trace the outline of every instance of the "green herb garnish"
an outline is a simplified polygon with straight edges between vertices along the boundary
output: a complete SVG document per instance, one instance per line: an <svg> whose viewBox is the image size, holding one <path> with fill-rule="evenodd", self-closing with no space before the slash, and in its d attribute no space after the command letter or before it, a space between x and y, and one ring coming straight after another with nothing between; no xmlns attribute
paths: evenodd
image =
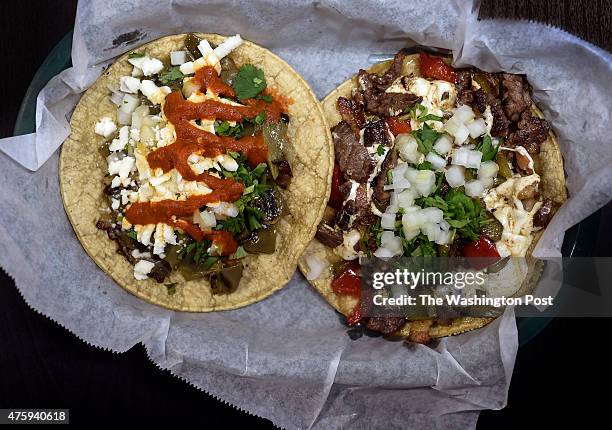
<svg viewBox="0 0 612 430"><path fill-rule="evenodd" d="M128 58L132 59L133 58L141 58L145 56L145 53L137 52L132 52L128 54Z"/></svg>
<svg viewBox="0 0 612 430"><path fill-rule="evenodd" d="M239 100L255 97L264 90L267 86L263 70L260 69L250 64L241 66L232 84L237 96Z"/></svg>
<svg viewBox="0 0 612 430"><path fill-rule="evenodd" d="M224 121L220 122L218 120L215 124L215 131L217 135L233 137L237 139L240 138L243 130L243 126L240 122L233 126L230 125L228 121Z"/></svg>
<svg viewBox="0 0 612 430"><path fill-rule="evenodd" d="M481 161L487 161L494 160L497 154L499 146L501 146L501 143L496 146L493 145L492 141L491 136L485 135L480 143L476 145L475 149L483 154Z"/></svg>
<svg viewBox="0 0 612 430"><path fill-rule="evenodd" d="M426 155L433 150L433 146L436 141L442 134L434 130L425 123L424 122L422 129L412 131L411 133L416 140L418 145L419 152Z"/></svg>
<svg viewBox="0 0 612 430"><path fill-rule="evenodd" d="M376 151L379 156L380 156L384 155L385 151L385 148L382 144L378 146Z"/></svg>
<svg viewBox="0 0 612 430"><path fill-rule="evenodd" d="M158 77L161 83L167 85L175 82L184 78L184 74L180 70L180 66L173 66L168 69L159 72Z"/></svg>
<svg viewBox="0 0 612 430"><path fill-rule="evenodd" d="M168 283L163 285L167 288L167 291L168 295L174 295L176 292L176 288L177 284L176 282L174 283Z"/></svg>

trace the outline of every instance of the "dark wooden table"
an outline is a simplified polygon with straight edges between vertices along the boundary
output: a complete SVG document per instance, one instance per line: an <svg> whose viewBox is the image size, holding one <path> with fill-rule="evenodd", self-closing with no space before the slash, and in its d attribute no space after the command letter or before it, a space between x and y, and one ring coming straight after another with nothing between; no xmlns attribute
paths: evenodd
<svg viewBox="0 0 612 430"><path fill-rule="evenodd" d="M97 349L78 340L70 333L29 308L5 273L0 270L0 408L23 407L70 408L72 423L113 423L126 422L144 424L188 422L203 425L230 422L265 428L273 427L269 421L248 415L229 407L155 367L147 358L141 345L119 355ZM531 427L565 421L579 415L584 425L586 419L604 419L607 395L594 393L598 387L607 387L611 381L604 353L598 347L588 348L608 338L612 324L608 319L556 319L537 338L519 350L507 405L503 411L483 411L478 424L479 429ZM76 3L72 0L0 2L0 57L3 65L0 80L0 138L11 135L21 98L37 68L50 50L73 25ZM612 50L610 32L612 15L609 1L542 1L507 0L503 1L483 1L481 17L525 18L555 24L608 50ZM603 213L599 236L593 244L593 252L598 255L612 255L612 206L608 205Z"/></svg>

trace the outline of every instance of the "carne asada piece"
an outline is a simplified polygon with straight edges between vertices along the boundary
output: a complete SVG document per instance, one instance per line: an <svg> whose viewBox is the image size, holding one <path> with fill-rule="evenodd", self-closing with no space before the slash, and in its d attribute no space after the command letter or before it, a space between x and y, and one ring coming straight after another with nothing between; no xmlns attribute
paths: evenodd
<svg viewBox="0 0 612 430"><path fill-rule="evenodd" d="M370 147L374 146L378 147L380 145L387 146L391 146L391 141L388 133L388 129L385 121L381 120L369 122L365 125L364 132L364 144L366 147Z"/></svg>
<svg viewBox="0 0 612 430"><path fill-rule="evenodd" d="M373 162L367 150L359 141L355 136L350 126L345 120L332 128L332 134L334 141L335 153L335 157L343 174L347 179L351 179L360 182L364 182L370 175L374 167Z"/></svg>
<svg viewBox="0 0 612 430"><path fill-rule="evenodd" d="M480 113L484 113L487 106L489 106L493 117L493 122L491 131L491 135L495 137L505 137L508 133L508 128L510 123L503 110L500 100L495 97L492 93L488 92L481 88L473 92L473 101L472 106L477 109Z"/></svg>
<svg viewBox="0 0 612 430"><path fill-rule="evenodd" d="M471 105L473 101L472 80L472 69L463 69L461 70L456 70L456 80L455 85L458 93L457 98L457 105Z"/></svg>
<svg viewBox="0 0 612 430"><path fill-rule="evenodd" d="M546 120L536 117L528 110L527 110L521 114L521 118L517 125L518 129L511 137L508 142L508 146L522 146L527 150L529 154L538 154L540 151L540 145L547 139L550 128Z"/></svg>
<svg viewBox="0 0 612 430"><path fill-rule="evenodd" d="M398 160L398 154L396 150L392 149L388 151L388 152L381 166L381 170L373 181L373 192L372 196L377 208L381 211L385 211L389 204L391 192L383 190L387 180L387 175L389 171L396 167Z"/></svg>
<svg viewBox="0 0 612 430"><path fill-rule="evenodd" d="M405 317L391 317L388 316L384 317L370 317L366 325L367 329L378 332L382 333L384 335L390 335L394 333L401 328L406 321Z"/></svg>
<svg viewBox="0 0 612 430"><path fill-rule="evenodd" d="M503 75L502 84L504 88L503 104L506 116L512 121L517 121L522 113L531 106L532 102L530 94L530 87L522 77L523 76L505 73Z"/></svg>
<svg viewBox="0 0 612 430"><path fill-rule="evenodd" d="M367 94L364 98L365 102L365 108L367 112L381 117L394 116L398 115L420 102L422 101L422 97L418 97L409 93L388 93L384 92L368 97Z"/></svg>
<svg viewBox="0 0 612 430"><path fill-rule="evenodd" d="M331 226L325 222L321 222L318 226L315 236L318 240L326 246L333 248L337 247L343 243L343 237L342 233L337 231Z"/></svg>
<svg viewBox="0 0 612 430"><path fill-rule="evenodd" d="M364 109L352 100L344 97L339 97L336 104L338 112L339 112L343 120L348 123L358 139L359 137L360 131L363 127L365 123L365 116L363 110Z"/></svg>
<svg viewBox="0 0 612 430"><path fill-rule="evenodd" d="M533 221L535 227L543 228L547 226L553 216L553 203L551 199L546 199L541 206L534 216Z"/></svg>
<svg viewBox="0 0 612 430"><path fill-rule="evenodd" d="M365 185L348 181L339 188L344 196L345 202L341 209L337 214L336 223L341 230L346 231L356 225L367 222L371 213L370 205Z"/></svg>

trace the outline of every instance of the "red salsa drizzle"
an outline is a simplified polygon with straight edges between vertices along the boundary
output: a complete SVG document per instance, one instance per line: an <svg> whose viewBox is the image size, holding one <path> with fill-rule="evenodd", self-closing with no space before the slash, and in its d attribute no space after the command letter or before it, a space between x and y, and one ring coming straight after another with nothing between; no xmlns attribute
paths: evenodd
<svg viewBox="0 0 612 430"><path fill-rule="evenodd" d="M166 97L163 110L167 119L174 127L177 139L170 145L158 148L147 155L147 160L151 169L161 168L164 173L176 168L185 180L203 182L213 191L209 194L192 196L182 201L168 199L154 202L135 202L126 210L125 217L131 224L142 224L165 223L181 229L198 242L207 238L220 248L222 256L235 252L237 243L230 233L219 230L203 231L196 225L187 220L177 218L193 216L194 211L207 204L220 201L233 202L240 198L244 190L244 185L230 178L222 179L205 172L198 174L192 170L188 162L189 156L194 153L206 157L214 157L230 151L243 153L252 167L267 161L268 149L261 133L236 140L230 137L216 135L197 127L189 121L200 119L231 121L239 122L256 117L260 113L265 112L267 121L272 122L279 121L283 109L280 103L273 99L271 103L261 100L251 99L241 100L246 106L234 106L214 100L207 100L196 103L185 100L180 91L174 91ZM222 81L213 67L206 66L198 70L195 75L195 83L199 85L203 92L208 88L213 94L235 97L234 89Z"/></svg>

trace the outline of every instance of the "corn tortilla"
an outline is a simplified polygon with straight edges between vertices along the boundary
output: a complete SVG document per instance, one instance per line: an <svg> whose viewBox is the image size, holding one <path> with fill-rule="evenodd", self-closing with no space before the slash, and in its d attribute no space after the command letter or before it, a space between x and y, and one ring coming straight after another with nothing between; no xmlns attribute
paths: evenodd
<svg viewBox="0 0 612 430"><path fill-rule="evenodd" d="M567 199L567 194L562 154L555 135L550 131L548 140L542 143L540 157L542 165L541 184L540 191L544 199L549 198L559 205ZM320 277L310 282L317 290L334 308L345 316L349 315L357 304L357 298L337 295L332 291L331 284L333 277L332 271L328 269L323 272ZM433 338L439 338L459 334L482 327L491 322L492 318L463 317L454 320L448 325L433 324L429 330L429 335ZM343 120L336 109L336 100L340 97L350 98L354 89L359 85L355 76L343 83L325 97L322 103L327 122L332 126ZM542 262L531 257L532 252L542 234L541 230L534 234L527 258L528 274L517 294L523 293L536 285L543 269ZM313 238L299 262L300 269L305 275L308 271L308 266L304 257L313 255L331 264L341 260L332 250ZM418 76L419 66L418 55L411 55L406 57L402 74L413 73ZM380 73L386 71L393 62L387 61L371 66L367 71L371 73ZM410 321L396 333L407 337L410 329ZM542 112L532 104L532 112L536 115L543 118Z"/></svg>
<svg viewBox="0 0 612 430"><path fill-rule="evenodd" d="M173 310L199 312L235 309L262 300L285 285L294 273L300 255L314 235L329 196L334 157L331 135L320 105L307 83L283 60L269 51L253 43L246 41L229 55L239 66L249 63L263 69L269 87L294 101L288 108L290 119L288 129L289 147L284 151L293 173L292 182L286 190L281 190L288 213L278 221L276 253L268 255L249 255L244 261L245 270L238 289L231 294L212 295L208 281L200 279L187 282L174 270L164 283L177 283L175 294L168 294L167 287L152 280L138 281L133 277L134 267L124 257L117 253L115 243L108 238L106 232L97 229L95 225L100 216L100 208L108 205L104 196L102 180L106 173L106 162L97 150L104 139L94 133L94 125L103 115L116 119L117 108L110 100L109 86L117 86L120 76L129 75L133 67L128 62L128 52L120 57L83 95L71 118L71 134L63 144L59 164L61 194L68 217L81 244L98 266L127 291L151 303ZM134 49L139 52L143 51L169 65L170 51L183 49L184 35L174 35L159 39ZM226 37L213 34L197 34L213 43L220 44Z"/></svg>

